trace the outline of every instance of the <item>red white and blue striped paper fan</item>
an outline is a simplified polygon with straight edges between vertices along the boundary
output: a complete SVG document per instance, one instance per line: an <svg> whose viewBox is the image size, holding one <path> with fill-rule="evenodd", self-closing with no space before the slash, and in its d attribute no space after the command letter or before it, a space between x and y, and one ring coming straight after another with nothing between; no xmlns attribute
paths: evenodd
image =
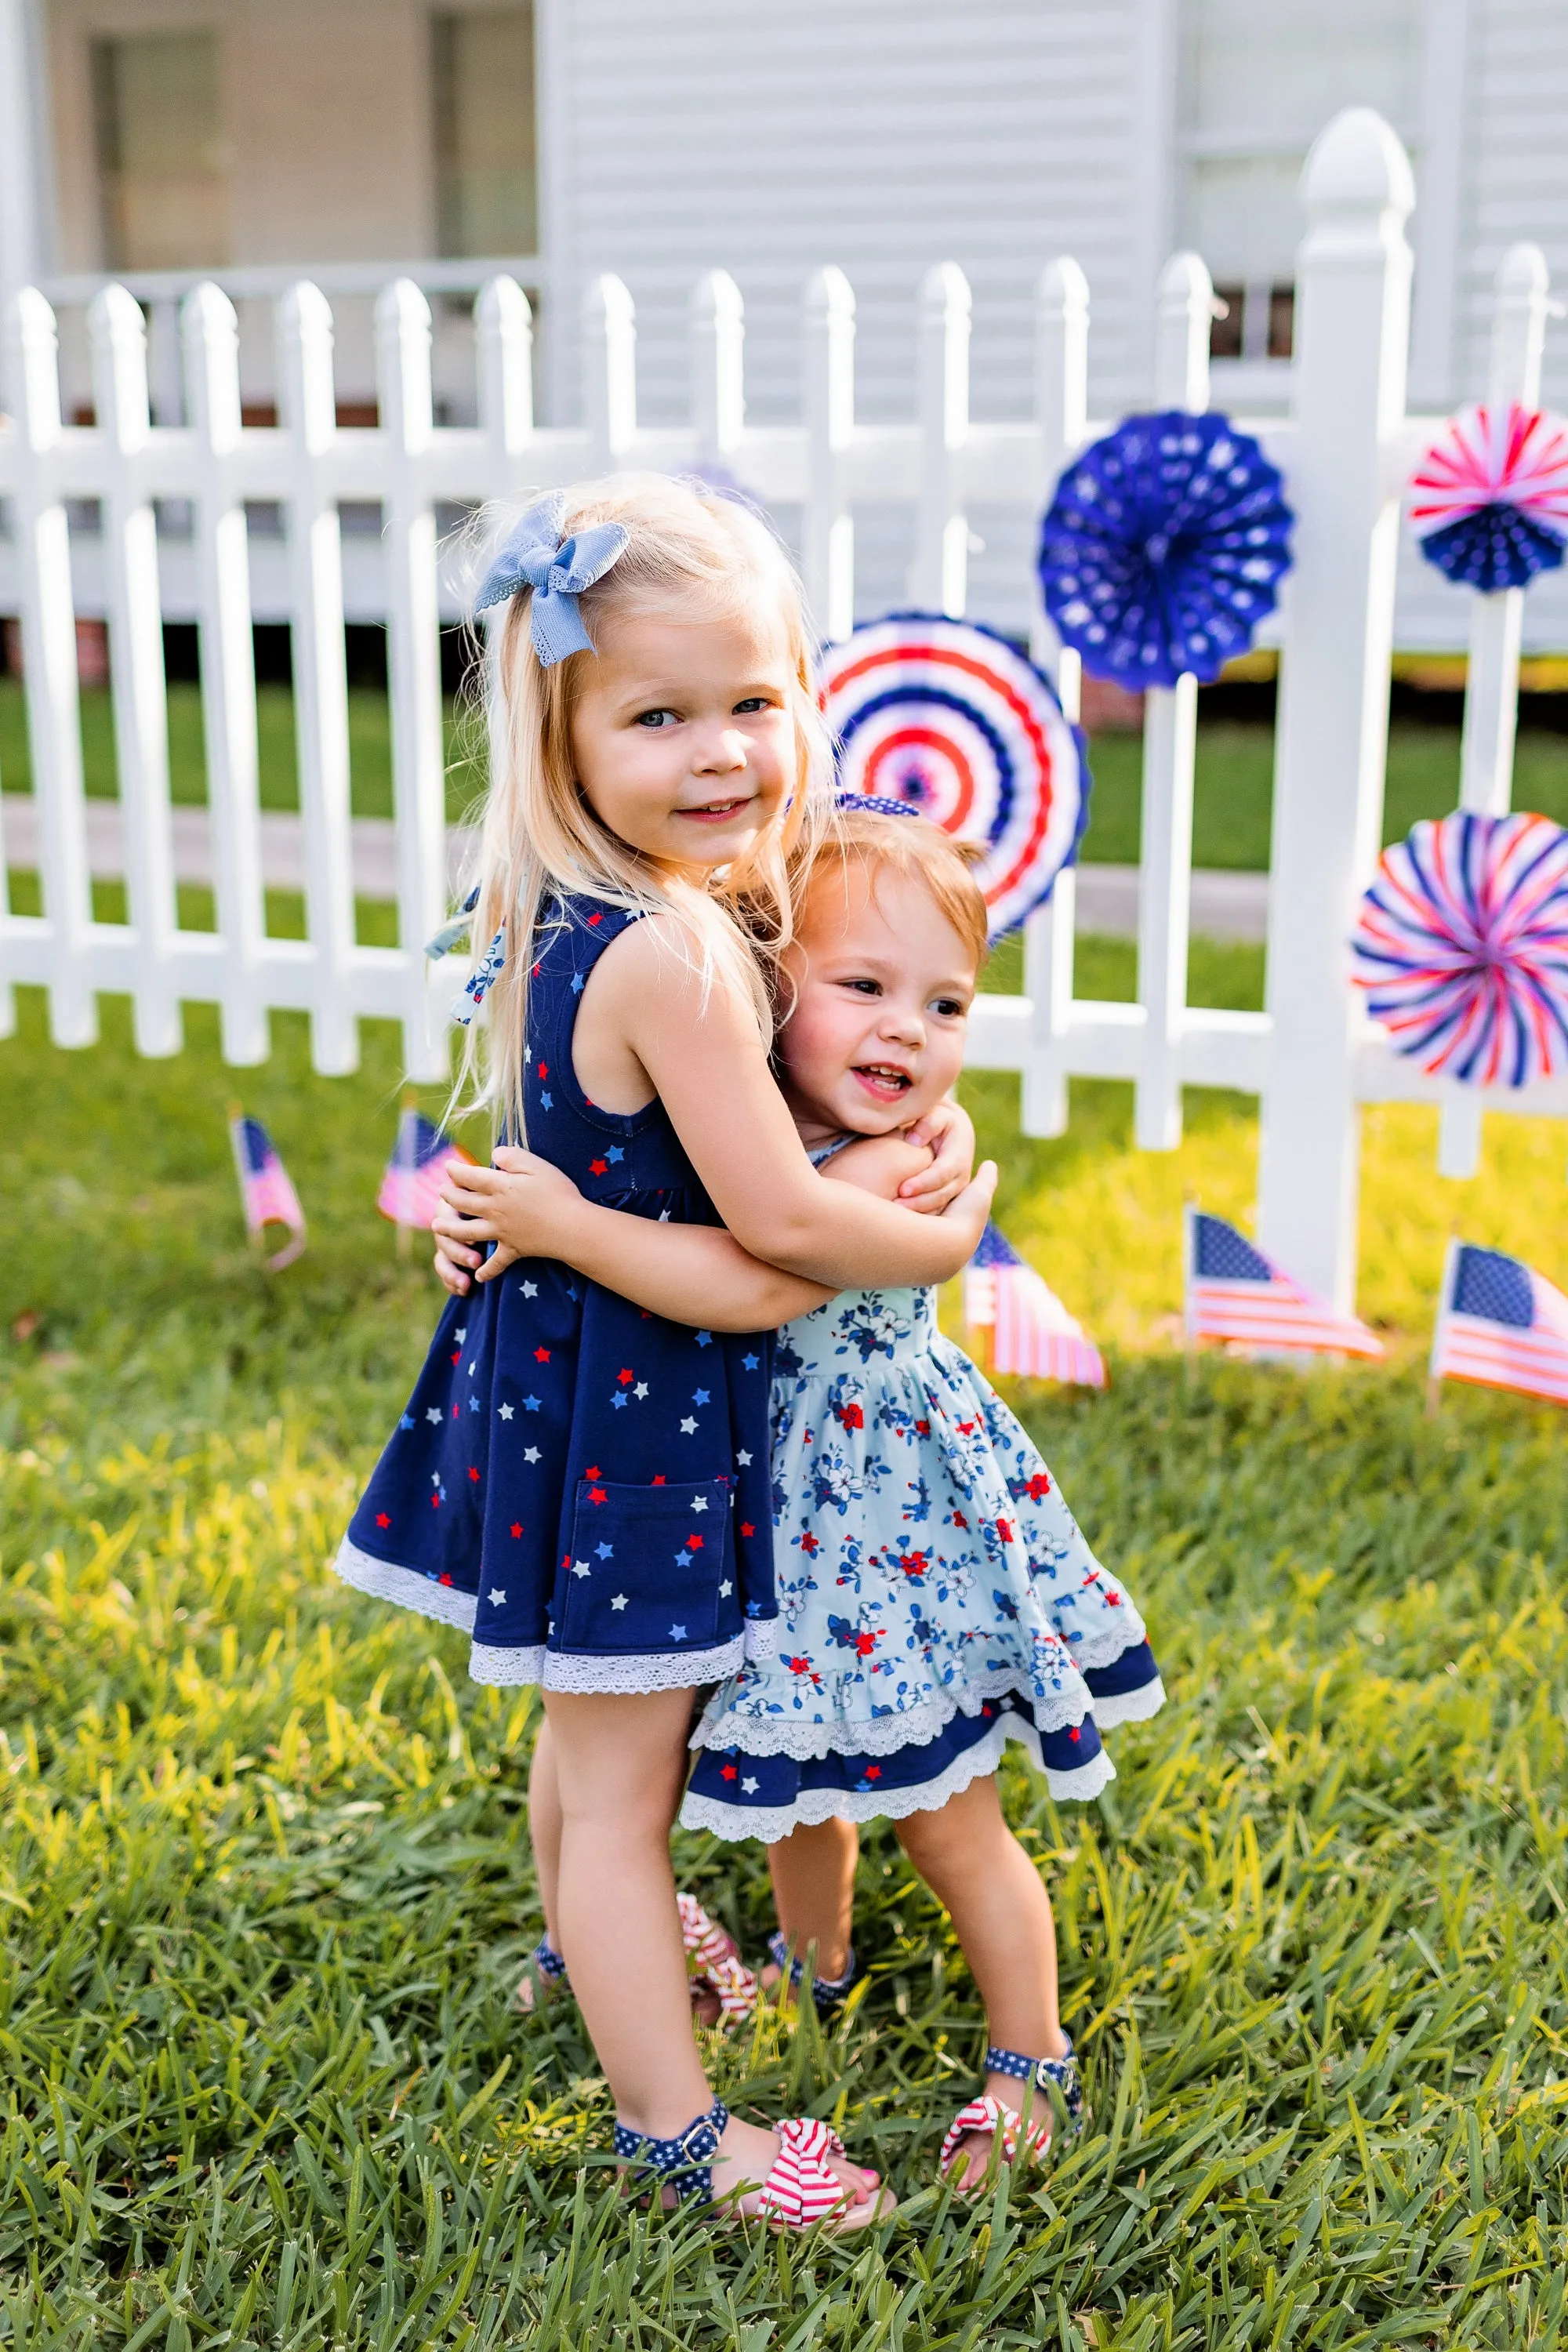
<svg viewBox="0 0 1568 2352"><path fill-rule="evenodd" d="M1353 940L1354 977L1397 1051L1420 1060L1426 1070L1479 1085L1522 1087L1568 1067L1568 832L1542 815L1523 812L1499 817L1460 809L1440 821L1421 820L1405 841L1384 851L1373 884L1364 895Z"/></svg>
<svg viewBox="0 0 1568 2352"><path fill-rule="evenodd" d="M839 791L908 804L962 839L983 845L988 853L975 870L986 901L993 939L1013 929L1047 898L1059 870L1072 862L1088 818L1089 780L1084 736L1066 718L1048 679L1008 643L984 627L939 614L895 614L858 628L845 644L826 648L820 667L825 715L837 748Z"/></svg>
<svg viewBox="0 0 1568 2352"><path fill-rule="evenodd" d="M1410 527L1426 559L1451 579L1486 593L1522 585L1542 570L1561 566L1568 541L1568 422L1548 412L1529 410L1517 402L1504 406L1473 405L1459 411L1425 456L1408 485Z"/></svg>

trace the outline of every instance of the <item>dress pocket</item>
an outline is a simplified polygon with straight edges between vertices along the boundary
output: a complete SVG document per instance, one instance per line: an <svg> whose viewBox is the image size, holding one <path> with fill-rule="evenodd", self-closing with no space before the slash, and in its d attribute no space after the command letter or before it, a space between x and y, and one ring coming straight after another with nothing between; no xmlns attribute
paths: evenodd
<svg viewBox="0 0 1568 2352"><path fill-rule="evenodd" d="M729 1485L724 1479L645 1486L584 1478L578 1482L570 1557L563 1565L557 1643L563 1650L600 1654L702 1651L738 1629L741 1620L729 1528Z"/></svg>

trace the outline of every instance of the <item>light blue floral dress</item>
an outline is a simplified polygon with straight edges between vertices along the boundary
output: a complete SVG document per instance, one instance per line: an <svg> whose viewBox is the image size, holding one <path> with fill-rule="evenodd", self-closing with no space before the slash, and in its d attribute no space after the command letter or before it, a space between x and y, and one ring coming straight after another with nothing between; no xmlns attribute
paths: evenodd
<svg viewBox="0 0 1568 2352"><path fill-rule="evenodd" d="M1092 1798L1115 1774L1100 1730L1155 1713L1164 1696L1142 1618L1123 1586L1096 1560L1037 1450L976 1368L938 1328L934 1292L900 1288L845 1293L780 1330L774 1360L772 1439L775 1570L781 1617L776 1655L742 1665L716 1692L692 1738L698 1755L680 1817L687 1826L770 1841L835 1815L858 1821L936 1808L996 1763L1009 1737L1023 1742L1056 1797Z"/></svg>

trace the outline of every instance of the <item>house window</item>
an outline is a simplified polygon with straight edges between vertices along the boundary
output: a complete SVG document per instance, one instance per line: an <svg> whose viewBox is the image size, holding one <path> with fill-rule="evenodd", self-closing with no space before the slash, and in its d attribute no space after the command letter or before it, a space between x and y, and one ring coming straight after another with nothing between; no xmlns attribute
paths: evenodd
<svg viewBox="0 0 1568 2352"><path fill-rule="evenodd" d="M181 32L94 40L91 50L91 73L104 259L109 269L153 270L220 265L227 257L228 172L219 108L216 40L213 34Z"/></svg>
<svg viewBox="0 0 1568 2352"><path fill-rule="evenodd" d="M1409 142L1416 126L1424 16L1421 0L1182 0L1181 237L1206 259L1230 315L1215 325L1212 356L1249 361L1289 359L1293 345L1293 259L1305 226L1298 192L1302 164L1315 134L1338 109L1352 102L1377 107Z"/></svg>
<svg viewBox="0 0 1568 2352"><path fill-rule="evenodd" d="M442 12L432 18L434 107L438 248L441 256L528 256L535 252L538 232L537 211L533 10L530 5Z"/></svg>

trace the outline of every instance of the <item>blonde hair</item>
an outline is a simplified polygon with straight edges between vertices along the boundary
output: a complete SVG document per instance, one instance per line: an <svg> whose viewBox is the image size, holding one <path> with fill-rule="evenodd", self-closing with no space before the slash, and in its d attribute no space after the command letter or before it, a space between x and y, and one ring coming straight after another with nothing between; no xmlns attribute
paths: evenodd
<svg viewBox="0 0 1568 2352"><path fill-rule="evenodd" d="M489 992L488 1024L468 1030L454 1096L489 1103L497 1127L522 1139L529 973L548 902L570 895L590 896L638 913L674 915L683 949L707 985L726 985L752 1007L765 1042L772 1031L771 993L765 975L792 940L791 867L828 807L829 748L816 698L813 650L799 583L782 545L754 510L694 483L653 476L619 476L567 489L562 537L612 520L626 526L628 542L613 566L580 597L581 616L591 638L606 615L690 615L708 620L775 616L785 645L797 753L795 790L743 858L696 885L665 872L606 828L575 780L570 721L594 653L575 653L548 668L540 663L531 637L531 590L514 594L485 653L491 774L481 834L473 938L481 946L505 928L505 962ZM511 518L489 510L479 526L487 541Z"/></svg>
<svg viewBox="0 0 1568 2352"><path fill-rule="evenodd" d="M874 887L877 872L884 870L922 885L973 959L977 972L986 960L989 945L987 908L973 870L985 856L983 846L956 838L922 815L901 816L856 808L852 800L838 804L831 823L819 826L802 843L792 864L792 888L796 906L803 906L813 885L830 866L842 871L853 859L869 871Z"/></svg>

